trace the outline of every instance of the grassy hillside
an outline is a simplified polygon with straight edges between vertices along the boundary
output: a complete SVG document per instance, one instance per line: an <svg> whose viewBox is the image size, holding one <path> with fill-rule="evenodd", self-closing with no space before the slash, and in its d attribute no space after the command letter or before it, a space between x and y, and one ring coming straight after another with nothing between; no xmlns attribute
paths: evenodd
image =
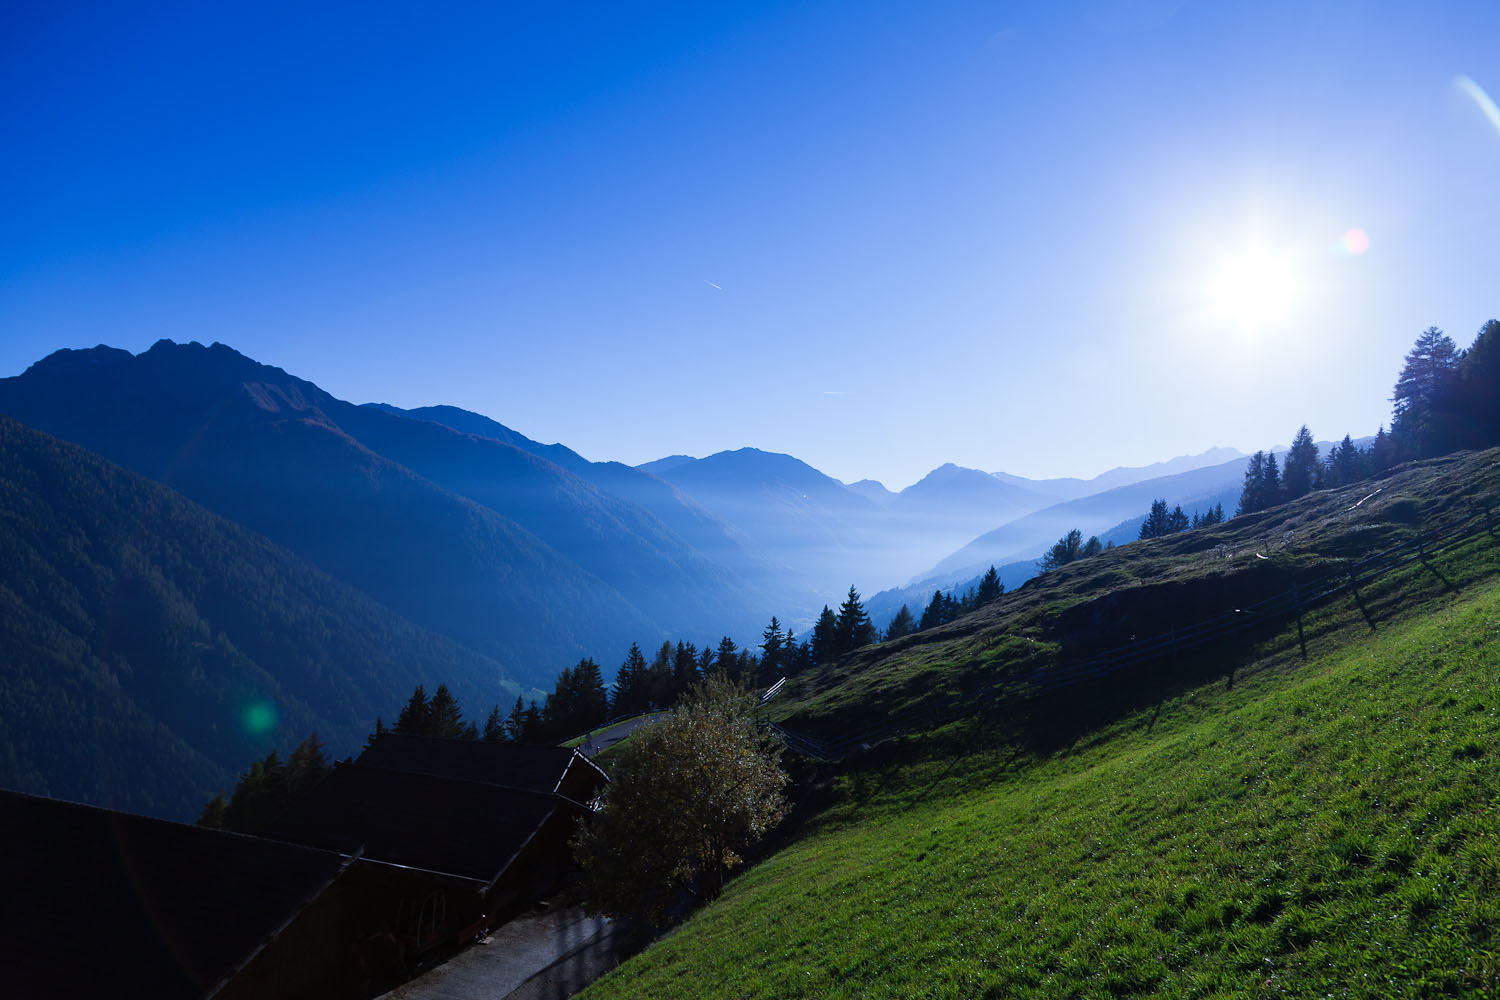
<svg viewBox="0 0 1500 1000"><path fill-rule="evenodd" d="M777 721L819 737L835 737L935 706L967 706L976 690L1084 659L1101 651L1149 639L1236 608L1242 608L1345 568L1368 554L1409 541L1421 533L1476 516L1483 501L1500 501L1500 448L1403 466L1381 479L1314 494L1262 513L1232 519L1222 525L1124 546L1038 577L958 622L864 650L790 681L774 712ZM1362 600L1375 618L1402 603L1444 592L1449 582L1427 574L1397 584L1388 578L1362 590ZM1239 638L1212 654L1185 659L1180 666L1190 680L1224 668L1244 642ZM1140 690L1138 674L1111 699ZM1481 574L1490 571L1487 563L1457 572Z"/></svg>
<svg viewBox="0 0 1500 1000"><path fill-rule="evenodd" d="M730 885L723 898L587 992L585 997L1126 996L1488 996L1500 989L1500 822L1494 803L1500 784L1500 657L1492 644L1500 627L1500 542L1485 534L1428 561L1396 570L1360 596L1327 604L1305 617L1301 639L1294 624L1269 625L1248 644L1200 650L1131 692L1118 681L1106 700L1075 690L1039 708L1051 739L1023 726L1023 713L989 707L931 734L890 743L829 771L800 803L797 820L766 859ZM1352 510L1349 498L1325 496L1225 527L1210 544L1258 550L1292 532L1289 547L1204 563L1190 536L1135 547L1035 586L935 637L848 663L808 682L785 716L827 730L938 688L960 691L968 675L1065 660L1071 642L1105 642L1129 615L1169 597L1191 612L1195 589L1215 596L1269 586L1453 515L1494 486L1494 452L1405 469L1381 485L1389 495Z"/></svg>

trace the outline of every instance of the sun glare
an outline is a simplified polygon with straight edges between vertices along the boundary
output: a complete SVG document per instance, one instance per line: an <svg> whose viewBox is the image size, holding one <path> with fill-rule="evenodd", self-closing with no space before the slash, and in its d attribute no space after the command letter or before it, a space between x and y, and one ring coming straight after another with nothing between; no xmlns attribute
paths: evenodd
<svg viewBox="0 0 1500 1000"><path fill-rule="evenodd" d="M1246 332L1258 332L1268 327L1285 323L1291 319L1304 293L1299 267L1292 255L1263 246L1249 246L1237 252L1224 254L1211 264L1202 291L1206 311L1215 323L1237 327Z"/></svg>

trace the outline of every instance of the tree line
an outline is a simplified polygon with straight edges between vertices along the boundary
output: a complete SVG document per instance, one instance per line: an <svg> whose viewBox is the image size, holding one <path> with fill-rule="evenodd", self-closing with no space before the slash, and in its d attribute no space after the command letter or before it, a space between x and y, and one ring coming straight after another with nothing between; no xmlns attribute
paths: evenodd
<svg viewBox="0 0 1500 1000"><path fill-rule="evenodd" d="M1257 452L1248 461L1237 514L1257 512L1321 489L1337 488L1378 475L1404 461L1440 456L1456 450L1500 445L1500 321L1490 320L1481 328L1472 346L1461 351L1452 339L1434 326L1422 331L1406 356L1392 394L1393 416L1390 432L1381 426L1369 448L1357 448L1349 435L1321 456L1307 425L1301 426L1279 464L1275 453Z"/></svg>

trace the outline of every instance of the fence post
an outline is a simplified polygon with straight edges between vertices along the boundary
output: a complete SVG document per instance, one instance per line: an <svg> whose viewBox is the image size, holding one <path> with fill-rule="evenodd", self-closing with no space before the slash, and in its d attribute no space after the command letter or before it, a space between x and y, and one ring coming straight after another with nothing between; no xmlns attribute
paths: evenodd
<svg viewBox="0 0 1500 1000"><path fill-rule="evenodd" d="M1307 660L1307 653L1303 625L1302 606L1300 600L1300 587L1294 580L1293 590L1294 610L1296 617L1300 652L1303 659Z"/></svg>

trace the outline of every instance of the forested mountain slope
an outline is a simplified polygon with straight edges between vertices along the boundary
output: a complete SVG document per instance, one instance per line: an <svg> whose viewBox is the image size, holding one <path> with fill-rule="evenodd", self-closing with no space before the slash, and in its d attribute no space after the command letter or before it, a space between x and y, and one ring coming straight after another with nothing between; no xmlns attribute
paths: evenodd
<svg viewBox="0 0 1500 1000"><path fill-rule="evenodd" d="M214 790L232 785L234 775L273 749L285 750L315 731L336 755L356 750L379 714L393 712L416 685L446 682L467 705L509 704L521 690L498 663L405 620L277 545L89 452L0 416L0 649L4 650L4 683L0 685L0 786L177 819L191 819Z"/></svg>
<svg viewBox="0 0 1500 1000"><path fill-rule="evenodd" d="M740 625L748 632L765 612L747 587L697 552L648 511L604 492L556 464L496 440L339 401L312 384L246 358L226 347L162 342L138 356L107 348L57 352L17 377L0 380L0 410L104 455L278 541L413 620L507 663L524 683L543 684L567 663L585 655L607 656L635 641L649 643L667 634L722 634Z"/></svg>

